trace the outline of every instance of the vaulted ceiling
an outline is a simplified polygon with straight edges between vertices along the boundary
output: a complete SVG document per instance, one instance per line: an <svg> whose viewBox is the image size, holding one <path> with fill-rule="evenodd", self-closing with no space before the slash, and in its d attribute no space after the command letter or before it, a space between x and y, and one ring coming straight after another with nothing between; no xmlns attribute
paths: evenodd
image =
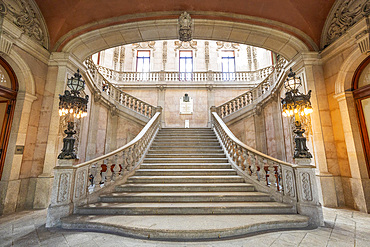
<svg viewBox="0 0 370 247"><path fill-rule="evenodd" d="M177 18L177 12L184 11L188 11L191 15L193 19L201 18L212 19L222 19L229 20L233 18L237 19L245 16L258 17L254 20L248 19L250 23L282 29L285 25L288 28L295 28L301 31L307 35L319 46L322 30L327 17L331 8L336 0L185 0L102 0L60 0L56 1L48 0L35 0L39 7L42 13L47 25L50 37L50 43L52 48L64 36L73 32L82 33L102 27L118 24L116 17L128 15L130 17L125 22L141 20L154 19L153 15L145 15L145 13L156 13L155 18L169 19L170 18ZM225 13L228 15L221 15Z"/></svg>

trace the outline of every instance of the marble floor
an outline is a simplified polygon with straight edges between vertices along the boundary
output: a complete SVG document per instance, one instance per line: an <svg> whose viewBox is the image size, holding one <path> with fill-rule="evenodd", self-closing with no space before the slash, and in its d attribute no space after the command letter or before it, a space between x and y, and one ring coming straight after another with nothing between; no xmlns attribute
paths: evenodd
<svg viewBox="0 0 370 247"><path fill-rule="evenodd" d="M349 246L370 246L370 214L366 214L346 209L336 209L324 208L324 212L325 226L318 229L274 232L266 233L234 239L220 240L201 242L175 242L159 241L136 239L120 236L94 232L81 232L51 229L45 229L46 210L20 212L16 214L4 216L0 217L0 246L50 246L54 247L61 246L102 246L106 247L113 246L125 246L129 247L142 246L172 246L181 247L185 246L218 247L228 247L251 246L255 247L264 246L336 246L340 247Z"/></svg>

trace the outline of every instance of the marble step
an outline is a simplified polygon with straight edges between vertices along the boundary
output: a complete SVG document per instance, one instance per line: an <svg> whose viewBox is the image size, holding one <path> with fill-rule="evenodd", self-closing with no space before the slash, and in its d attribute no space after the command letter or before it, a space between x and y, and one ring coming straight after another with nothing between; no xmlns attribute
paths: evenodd
<svg viewBox="0 0 370 247"><path fill-rule="evenodd" d="M74 215L61 219L61 228L69 230L80 230L84 231L89 230L128 236L137 238L157 240L170 239L177 241L182 240L186 240L190 241L216 239L219 243L220 239L241 236L283 229L288 230L298 229L302 231L308 227L309 223L308 217L300 215L288 214L264 214L266 215L257 214L255 215L167 215L164 218L163 215L96 215L92 217L88 215ZM173 246L178 246L175 241Z"/></svg>
<svg viewBox="0 0 370 247"><path fill-rule="evenodd" d="M100 202L126 202L135 203L142 202L146 203L153 202L171 202L175 203L182 202L253 202L251 201L258 202L268 202L273 201L268 194L259 192L160 192L162 193L154 192L128 193L126 192L115 192L110 194L100 196Z"/></svg>
<svg viewBox="0 0 370 247"><path fill-rule="evenodd" d="M199 149L201 148L196 149L191 147L191 148L186 149L182 148L162 149L158 149L158 150L151 149L148 151L148 155L151 154L182 154L186 153L187 154L191 153L204 154L224 154L224 151L219 147L217 147L213 149Z"/></svg>
<svg viewBox="0 0 370 247"><path fill-rule="evenodd" d="M209 149L218 150L222 150L221 146L218 143L217 145L215 144L210 145L202 143L201 143L198 145L179 145L173 146L175 145L170 145L167 143L168 144L156 145L152 144L150 148L150 150L174 150L176 151L180 150L189 151L194 149L199 150L205 150Z"/></svg>
<svg viewBox="0 0 370 247"><path fill-rule="evenodd" d="M243 183L244 179L239 176L235 175L222 175L218 176L132 176L128 179L127 183Z"/></svg>
<svg viewBox="0 0 370 247"><path fill-rule="evenodd" d="M173 147L181 147L185 146L192 147L219 147L221 148L220 144L217 142L179 142L175 141L171 142L158 142L154 141L151 146L151 148L166 147L172 146Z"/></svg>
<svg viewBox="0 0 370 247"><path fill-rule="evenodd" d="M180 163L163 163L165 164L157 163L153 164L147 163L143 163L140 167L140 169L231 169L231 165L228 163L192 163L188 164Z"/></svg>
<svg viewBox="0 0 370 247"><path fill-rule="evenodd" d="M135 183L137 184L126 184L114 187L116 192L219 192L226 191L230 192L245 191L255 191L254 186L250 184L244 183L207 183L209 184L201 183L188 183L178 184L174 183L174 184L169 183L165 184L161 183L162 184L141 184Z"/></svg>
<svg viewBox="0 0 370 247"><path fill-rule="evenodd" d="M213 133L197 134L179 133L169 134L171 133L158 133L156 136L156 138L174 138L178 137L185 138L198 138L203 139L212 138L216 138L216 135Z"/></svg>
<svg viewBox="0 0 370 247"><path fill-rule="evenodd" d="M214 175L212 176L221 175L235 175L237 174L235 170L233 169L140 169L135 172L135 176L174 176L178 175L185 176L203 176Z"/></svg>
<svg viewBox="0 0 370 247"><path fill-rule="evenodd" d="M113 202L109 203L103 202L97 202L78 207L74 210L76 214L103 215L190 215L205 214L209 215L220 214L284 214L295 213L294 208L290 205L274 202L211 202L201 203L203 202L176 203L172 202L168 203L127 203Z"/></svg>
<svg viewBox="0 0 370 247"><path fill-rule="evenodd" d="M220 154L214 153L216 154L202 153L195 153L177 154L170 153L166 154L153 154L149 153L144 157L147 158L190 158L188 157L195 158L226 158L226 155L223 153L218 153Z"/></svg>
<svg viewBox="0 0 370 247"><path fill-rule="evenodd" d="M145 158L143 162L146 163L227 163L229 159L225 158Z"/></svg>

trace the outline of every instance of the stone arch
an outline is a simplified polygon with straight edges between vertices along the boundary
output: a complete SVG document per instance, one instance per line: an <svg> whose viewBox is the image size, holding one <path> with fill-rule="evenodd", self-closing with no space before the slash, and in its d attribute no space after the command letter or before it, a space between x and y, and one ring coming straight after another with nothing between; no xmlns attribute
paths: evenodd
<svg viewBox="0 0 370 247"><path fill-rule="evenodd" d="M193 38L198 39L215 40L239 43L251 45L267 49L280 54L289 60L293 59L296 55L302 52L306 52L310 50L309 46L303 41L292 34L269 27L265 27L241 22L200 19L195 19L194 24ZM131 22L98 29L80 35L74 38L64 45L61 51L73 54L78 60L82 61L92 54L102 50L121 45L140 42L159 40L178 39L178 28L177 19L157 20Z"/></svg>
<svg viewBox="0 0 370 247"><path fill-rule="evenodd" d="M12 49L8 54L3 54L4 59L12 68L17 78L18 84L18 91L10 134L2 177L1 181L7 181L11 179L17 179L19 174L19 170L22 159L14 156L16 145L23 146L25 142L32 102L36 99L35 92L35 84L33 76L29 67L19 54Z"/></svg>
<svg viewBox="0 0 370 247"><path fill-rule="evenodd" d="M342 64L342 65L339 71L338 76L335 83L335 94L339 94L352 89L352 87L353 77L356 71L356 70L360 65L368 56L367 54L361 53L360 49L356 48L347 58Z"/></svg>

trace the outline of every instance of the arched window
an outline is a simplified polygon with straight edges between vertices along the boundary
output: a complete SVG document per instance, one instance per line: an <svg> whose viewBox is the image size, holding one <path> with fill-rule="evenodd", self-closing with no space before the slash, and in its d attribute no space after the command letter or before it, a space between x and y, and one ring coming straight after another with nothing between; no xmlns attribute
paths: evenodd
<svg viewBox="0 0 370 247"><path fill-rule="evenodd" d="M353 81L353 95L355 100L358 116L362 138L362 141L365 153L368 170L369 174L370 172L370 112L370 55L359 67L356 71Z"/></svg>
<svg viewBox="0 0 370 247"><path fill-rule="evenodd" d="M13 116L18 88L17 80L14 72L11 68L7 62L0 57L0 129L0 180L4 165L7 148L10 132Z"/></svg>

